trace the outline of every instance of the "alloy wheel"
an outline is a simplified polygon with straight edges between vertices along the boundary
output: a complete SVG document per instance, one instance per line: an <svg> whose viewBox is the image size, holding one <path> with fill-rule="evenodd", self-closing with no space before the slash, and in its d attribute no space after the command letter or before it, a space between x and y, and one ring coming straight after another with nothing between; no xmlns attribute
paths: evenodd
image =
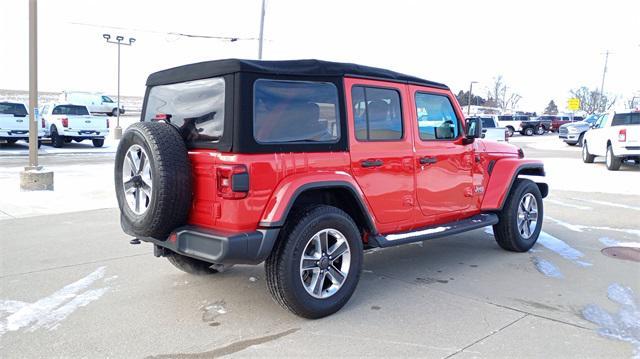
<svg viewBox="0 0 640 359"><path fill-rule="evenodd" d="M148 155L142 147L138 145L133 145L128 149L123 162L122 180L126 201L129 207L135 214L140 215L144 213L149 207L152 196L152 179L151 168Z"/></svg>
<svg viewBox="0 0 640 359"><path fill-rule="evenodd" d="M526 193L522 198L518 206L517 218L517 222L518 230L521 236L525 239L529 239L532 235L536 228L538 219L538 209L537 202L535 196L531 193Z"/></svg>
<svg viewBox="0 0 640 359"><path fill-rule="evenodd" d="M340 289L345 282L349 273L351 258L350 248L345 236L339 231L335 229L329 228L318 232L309 239L304 248L300 262L300 279L306 291L312 296L319 299L324 299L332 296Z"/></svg>

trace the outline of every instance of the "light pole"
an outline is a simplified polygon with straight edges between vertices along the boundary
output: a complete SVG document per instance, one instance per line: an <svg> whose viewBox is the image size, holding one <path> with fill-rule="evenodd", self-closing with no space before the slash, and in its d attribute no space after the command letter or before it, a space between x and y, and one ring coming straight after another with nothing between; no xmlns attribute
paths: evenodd
<svg viewBox="0 0 640 359"><path fill-rule="evenodd" d="M263 43L263 33L264 27L265 7L265 1L267 0L262 0L261 18L260 23L259 41L258 58L260 60L262 59Z"/></svg>
<svg viewBox="0 0 640 359"><path fill-rule="evenodd" d="M105 39L107 43L116 44L117 46L117 58L118 56L117 65L117 109L116 111L117 115L117 119L116 126L114 130L114 139L120 139L122 136L122 129L119 121L121 109L120 102L120 45L131 46L137 39L129 37L128 43L123 42L124 37L120 35L116 36L116 41L110 40L111 36L110 34L103 34L103 38Z"/></svg>
<svg viewBox="0 0 640 359"><path fill-rule="evenodd" d="M467 116L470 116L470 110L472 98L472 92L473 84L475 83L479 83L476 81L472 81L470 82L470 86L468 100Z"/></svg>
<svg viewBox="0 0 640 359"><path fill-rule="evenodd" d="M29 112L29 163L20 174L20 184L21 190L53 190L53 172L44 170L38 163L38 100L37 77L37 0L29 0Z"/></svg>

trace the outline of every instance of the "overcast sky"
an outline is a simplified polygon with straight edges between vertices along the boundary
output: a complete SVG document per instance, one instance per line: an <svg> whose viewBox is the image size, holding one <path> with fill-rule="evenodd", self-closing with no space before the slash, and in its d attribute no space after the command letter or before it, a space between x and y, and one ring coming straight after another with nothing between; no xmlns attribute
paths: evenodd
<svg viewBox="0 0 640 359"><path fill-rule="evenodd" d="M494 77L502 74L509 88L523 96L519 108L541 111L552 98L563 110L570 89L583 85L595 88L600 86L605 50L611 51L604 91L629 99L640 91L640 1L540 1L424 1L268 0L265 27L264 60L311 58L358 63L386 68L448 84L453 90L468 89L470 81L478 81L473 90L484 96ZM257 40L244 40L235 42L181 37L165 34L169 32L247 38L258 38L261 0L209 1L39 0L39 87L41 91L76 90L116 93L116 47L105 43L102 33L136 37L135 46L122 48L122 94L143 96L145 79L152 72L177 65L220 58L257 58ZM0 0L0 88L28 90L28 0Z"/></svg>

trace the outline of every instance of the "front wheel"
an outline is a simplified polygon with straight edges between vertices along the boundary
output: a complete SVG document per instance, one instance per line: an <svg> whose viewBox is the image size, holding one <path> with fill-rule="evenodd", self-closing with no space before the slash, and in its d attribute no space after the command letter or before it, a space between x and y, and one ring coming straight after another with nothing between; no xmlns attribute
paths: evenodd
<svg viewBox="0 0 640 359"><path fill-rule="evenodd" d="M514 131L515 132L513 127L509 126L507 128L507 135L508 137L512 137L514 135Z"/></svg>
<svg viewBox="0 0 640 359"><path fill-rule="evenodd" d="M583 142L582 151L582 159L584 163L593 163L595 159L595 156L590 154L588 148L587 142Z"/></svg>
<svg viewBox="0 0 640 359"><path fill-rule="evenodd" d="M290 220L279 237L275 248L265 263L266 276L268 287L274 300L286 309L299 316L311 319L321 318L334 313L344 306L355 290L359 279L363 256L363 248L360 233L352 219L343 211L335 207L327 206L319 206L305 210Z"/></svg>
<svg viewBox="0 0 640 359"><path fill-rule="evenodd" d="M543 219L543 206L542 197L539 188L533 181L525 179L517 179L507 199L501 212L498 213L499 223L493 226L495 238L500 247L508 251L521 252L525 252L532 248L536 242L541 231Z"/></svg>

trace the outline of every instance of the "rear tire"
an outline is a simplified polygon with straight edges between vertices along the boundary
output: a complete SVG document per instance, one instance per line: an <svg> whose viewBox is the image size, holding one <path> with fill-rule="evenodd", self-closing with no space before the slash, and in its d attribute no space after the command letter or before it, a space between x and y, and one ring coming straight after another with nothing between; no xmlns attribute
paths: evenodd
<svg viewBox="0 0 640 359"><path fill-rule="evenodd" d="M54 125L51 129L51 142L54 148L59 148L63 147L65 141L64 137L58 134L57 128Z"/></svg>
<svg viewBox="0 0 640 359"><path fill-rule="evenodd" d="M543 206L542 197L539 188L533 181L526 179L516 179L516 180L505 202L503 209L498 213L499 221L493 228L495 238L499 246L505 250L517 252L525 252L532 248L535 244L541 231L543 219Z"/></svg>
<svg viewBox="0 0 640 359"><path fill-rule="evenodd" d="M304 210L288 220L279 237L275 247L265 263L266 277L269 290L274 300L284 308L301 317L315 319L327 316L336 312L344 306L355 291L360 275L363 257L363 246L359 230L347 213L335 207L323 205ZM345 249L340 255L340 248ZM303 255L310 259L303 260Z"/></svg>
<svg viewBox="0 0 640 359"><path fill-rule="evenodd" d="M588 148L587 142L583 142L582 151L582 159L584 163L593 163L595 158L595 156L590 154Z"/></svg>
<svg viewBox="0 0 640 359"><path fill-rule="evenodd" d="M527 136L531 136L535 133L534 132L533 128L529 127L524 130L524 134Z"/></svg>
<svg viewBox="0 0 640 359"><path fill-rule="evenodd" d="M538 126L536 130L536 134L539 135L544 135L546 132L545 128L542 126Z"/></svg>
<svg viewBox="0 0 640 359"><path fill-rule="evenodd" d="M93 146L97 148L103 147L104 143L104 139L92 139Z"/></svg>
<svg viewBox="0 0 640 359"><path fill-rule="evenodd" d="M166 256L167 260L173 265L180 270L187 273L195 275L208 275L218 273L218 270L211 268L213 264L193 258L189 257L173 252L169 252Z"/></svg>
<svg viewBox="0 0 640 359"><path fill-rule="evenodd" d="M512 137L513 136L515 131L513 127L509 126L507 126L507 135L508 137Z"/></svg>
<svg viewBox="0 0 640 359"><path fill-rule="evenodd" d="M606 160L607 161L605 161L607 169L611 171L615 171L619 170L622 164L622 159L614 155L611 144L607 147Z"/></svg>

